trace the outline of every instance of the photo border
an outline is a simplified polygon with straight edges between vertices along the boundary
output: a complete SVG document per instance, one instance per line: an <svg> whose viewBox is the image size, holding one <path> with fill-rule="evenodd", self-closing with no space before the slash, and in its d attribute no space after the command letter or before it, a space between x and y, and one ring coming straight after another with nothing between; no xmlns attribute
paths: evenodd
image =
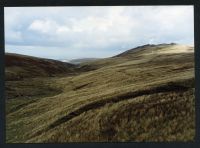
<svg viewBox="0 0 200 148"><path fill-rule="evenodd" d="M1 95L0 104L0 138L1 142L0 147L50 147L48 148L55 147L72 147L77 148L82 146L87 148L94 147L117 147L115 148L122 147L127 148L131 147L144 148L150 148L148 147L156 148L161 147L166 148L168 147L173 148L177 147L184 148L191 148L200 147L200 82L200 23L200 0L117 0L58 0L1 0L0 3L0 50L0 80L1 78L0 85L0 91ZM155 5L192 5L194 8L194 31L195 65L195 101L196 121L195 142L113 142L115 143L109 142L83 142L85 143L80 142L74 143L76 142L70 143L54 143L42 144L44 143L36 144L6 144L5 131L5 92L5 52L4 15L4 7L21 7L56 6L140 6L142 5L146 6Z"/></svg>

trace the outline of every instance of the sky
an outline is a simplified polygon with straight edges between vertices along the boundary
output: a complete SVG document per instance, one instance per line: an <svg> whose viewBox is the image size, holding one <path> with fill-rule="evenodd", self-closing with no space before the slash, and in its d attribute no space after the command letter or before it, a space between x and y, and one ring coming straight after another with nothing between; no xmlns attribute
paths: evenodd
<svg viewBox="0 0 200 148"><path fill-rule="evenodd" d="M177 43L179 44L194 45L194 31L193 10L193 6L89 6L80 6L78 7L6 7L5 10L5 52L15 53L53 59L63 59L68 60L82 58L104 58L116 55L129 49L146 44Z"/></svg>

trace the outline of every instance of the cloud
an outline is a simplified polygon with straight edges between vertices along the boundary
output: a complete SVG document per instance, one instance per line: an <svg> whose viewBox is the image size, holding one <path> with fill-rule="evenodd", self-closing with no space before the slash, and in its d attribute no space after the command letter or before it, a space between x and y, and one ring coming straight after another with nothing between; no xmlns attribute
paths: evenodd
<svg viewBox="0 0 200 148"><path fill-rule="evenodd" d="M36 32L46 33L50 32L52 30L52 26L53 27L56 25L55 22L48 20L34 20L30 26L28 28L29 30L38 31Z"/></svg>
<svg viewBox="0 0 200 148"><path fill-rule="evenodd" d="M53 57L52 54L58 51L57 58L63 54L69 55L80 56L80 58L84 52L84 56L90 55L92 57L100 55L102 56L113 55L117 53L139 45L151 43L152 44L175 42L183 44L193 44L194 40L193 21L193 6L125 6L99 7L95 6L96 7L34 7L22 7L13 7L5 8L5 35L6 47L9 47L11 51L15 52L18 47L26 49L26 53L33 53L32 50L37 51L37 56L42 55ZM32 47L31 49L25 47ZM57 50L53 52L50 50ZM39 47L42 50L38 50ZM18 49L17 52L21 52Z"/></svg>

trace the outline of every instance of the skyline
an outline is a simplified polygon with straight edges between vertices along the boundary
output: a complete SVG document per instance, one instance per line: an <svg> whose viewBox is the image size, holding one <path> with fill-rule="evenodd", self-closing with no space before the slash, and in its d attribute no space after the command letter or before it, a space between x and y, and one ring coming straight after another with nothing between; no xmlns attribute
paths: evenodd
<svg viewBox="0 0 200 148"><path fill-rule="evenodd" d="M27 8L28 7L5 7L5 51L8 52L28 55L46 58L57 59L66 59L68 60L80 58L104 58L112 56L141 45L149 44L175 43L193 45L194 43L194 35L193 6L106 6L108 7L96 6L88 7L39 7L35 8L31 7Z"/></svg>

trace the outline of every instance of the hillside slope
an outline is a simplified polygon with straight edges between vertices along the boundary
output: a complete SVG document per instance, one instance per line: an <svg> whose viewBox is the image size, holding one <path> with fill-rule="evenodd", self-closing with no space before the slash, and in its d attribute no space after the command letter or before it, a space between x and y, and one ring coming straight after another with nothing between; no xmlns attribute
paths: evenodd
<svg viewBox="0 0 200 148"><path fill-rule="evenodd" d="M17 54L7 53L5 54L6 74L6 80L14 80L24 78L40 76L40 77L43 76L43 77L52 76L56 74L63 74L70 73L74 72L75 66L72 64L58 61L49 59L38 58L29 56L21 55Z"/></svg>
<svg viewBox="0 0 200 148"><path fill-rule="evenodd" d="M188 53L193 55L194 49L193 47L184 45L180 45L173 43L169 44L164 44L154 45L146 44L148 45L139 46L135 48L128 50L118 55L114 56L110 58L102 59L94 61L82 63L81 65L84 66L92 67L93 69L97 69L103 67L107 67L118 64L123 64L130 61L134 62L134 64L145 62L147 62L150 58L150 60L158 57L162 55L164 57L169 58L171 57L166 57L171 55L177 56L173 54L184 54ZM162 62L165 62L163 58L159 59L164 61Z"/></svg>
<svg viewBox="0 0 200 148"><path fill-rule="evenodd" d="M7 100L6 131L6 141L11 143L20 142L32 143L45 142L80 142L143 141L193 141L195 133L194 74L194 48L189 46L173 44L162 44L158 45L145 45L113 57L84 63L78 66L81 68L88 67L94 69L77 75L67 75L64 77L29 78L19 81L6 82L7 89L14 89L17 85L20 89L22 96L14 97ZM41 85L41 83L47 86L40 88L40 92L56 92L51 94L47 93L40 95L37 89L32 89ZM23 87L29 85L29 91L24 92ZM28 95L31 90L35 91L32 95ZM45 91L47 87L52 91Z"/></svg>

